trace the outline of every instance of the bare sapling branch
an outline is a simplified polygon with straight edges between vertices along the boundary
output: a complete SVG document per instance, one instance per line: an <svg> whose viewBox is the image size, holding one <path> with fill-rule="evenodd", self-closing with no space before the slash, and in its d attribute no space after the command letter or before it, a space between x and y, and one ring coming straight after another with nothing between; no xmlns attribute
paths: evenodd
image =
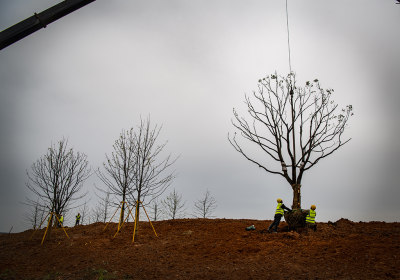
<svg viewBox="0 0 400 280"><path fill-rule="evenodd" d="M214 217L213 214L215 210L217 207L217 203L215 199L211 194L209 190L208 190L204 193L203 197L197 200L194 205L194 213L196 217L205 218L210 218Z"/></svg>

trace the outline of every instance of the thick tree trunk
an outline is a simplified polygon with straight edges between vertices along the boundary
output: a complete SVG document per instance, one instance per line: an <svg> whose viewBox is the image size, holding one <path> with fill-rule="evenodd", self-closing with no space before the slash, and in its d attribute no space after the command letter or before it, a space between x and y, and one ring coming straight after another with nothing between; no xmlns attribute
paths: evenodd
<svg viewBox="0 0 400 280"><path fill-rule="evenodd" d="M54 222L55 217L52 215L53 216L49 217L50 221L48 225L49 229L48 227L48 231L46 237L49 241L51 237L51 233Z"/></svg>
<svg viewBox="0 0 400 280"><path fill-rule="evenodd" d="M136 225L135 238L136 238L139 226L140 208L140 204L141 194L142 193L138 192L138 198L136 207L135 216Z"/></svg>
<svg viewBox="0 0 400 280"><path fill-rule="evenodd" d="M291 212L287 212L284 214L285 220L288 224L289 225L289 229L294 229L301 228L305 226L305 219L307 215L308 214L306 210L302 210L301 207L301 185L299 184L294 184L292 185L293 193L293 199L292 210Z"/></svg>
<svg viewBox="0 0 400 280"><path fill-rule="evenodd" d="M293 193L293 200L292 209L301 209L301 194L300 189L301 191L301 185L299 184L294 184L292 185Z"/></svg>
<svg viewBox="0 0 400 280"><path fill-rule="evenodd" d="M123 201L121 207L120 217L118 227L119 230L120 228L121 227L124 220L125 204L126 199L126 195L127 194L123 193Z"/></svg>
<svg viewBox="0 0 400 280"><path fill-rule="evenodd" d="M124 218L125 204L126 203L122 203L121 209L119 222L118 227L118 229L121 228Z"/></svg>

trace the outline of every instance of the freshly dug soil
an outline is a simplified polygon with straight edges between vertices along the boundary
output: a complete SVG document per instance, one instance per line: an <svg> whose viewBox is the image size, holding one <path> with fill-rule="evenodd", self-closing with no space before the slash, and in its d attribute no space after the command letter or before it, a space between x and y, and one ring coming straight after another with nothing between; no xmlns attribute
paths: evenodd
<svg viewBox="0 0 400 280"><path fill-rule="evenodd" d="M215 219L183 219L153 222L158 238L148 222L141 222L136 240L132 245L133 222L126 225L116 237L112 238L117 228L117 224L110 224L104 232L104 223L67 228L68 238L61 229L53 229L51 238L40 245L45 229L36 231L31 240L32 230L21 233L0 235L0 279L159 279L396 279L400 279L400 224L379 222L357 223L342 219L334 223L318 223L318 231L287 232L286 222L281 223L277 234L267 233L266 229L272 221ZM244 229L251 225L255 225L255 230L248 231Z"/></svg>

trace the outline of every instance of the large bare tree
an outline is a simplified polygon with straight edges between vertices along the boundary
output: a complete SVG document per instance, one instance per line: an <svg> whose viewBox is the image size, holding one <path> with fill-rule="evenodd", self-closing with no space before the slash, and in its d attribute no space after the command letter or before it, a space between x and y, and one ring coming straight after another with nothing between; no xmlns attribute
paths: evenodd
<svg viewBox="0 0 400 280"><path fill-rule="evenodd" d="M26 184L27 188L37 196L43 205L47 212L53 212L58 216L66 213L73 202L83 197L84 194L79 194L83 187L83 183L90 175L90 169L88 166L87 156L79 152L75 152L72 148L68 148L68 141L62 138L57 144L53 144L48 150L46 154L36 161L32 166L30 172L27 171L28 181ZM35 205L35 201L29 201L31 205Z"/></svg>
<svg viewBox="0 0 400 280"><path fill-rule="evenodd" d="M253 92L252 97L245 96L246 109L250 117L249 121L242 117L233 109L234 118L232 124L243 138L253 144L261 151L264 157L250 153L243 145L238 143L236 131L232 137L227 135L231 145L244 157L269 173L282 176L290 185L293 191L293 209L301 209L301 183L304 173L312 168L323 159L329 156L349 141L350 139L344 138L343 134L350 118L353 114L351 104L340 110L338 106L332 99L334 89L322 89L318 80L308 81L302 86L296 84L296 76L292 73L285 77L274 74L258 81L258 90Z"/></svg>
<svg viewBox="0 0 400 280"><path fill-rule="evenodd" d="M104 193L110 193L120 199L115 206L122 206L121 213L120 211L119 226L124 222L125 203L119 204L122 202L127 202L128 196L131 195L135 187L136 179L134 175L136 171L135 168L136 161L135 157L136 149L133 128L128 131L122 131L119 137L115 142L113 146L113 151L110 156L106 155L106 161L103 165L104 171L97 169L97 174L101 181L106 185L107 189Z"/></svg>
<svg viewBox="0 0 400 280"><path fill-rule="evenodd" d="M140 124L135 132L134 141L135 150L134 155L134 170L133 175L135 188L132 197L135 201L139 201L144 205L148 205L155 199L161 195L171 184L175 176L174 170L170 170L170 168L178 158L172 159L170 154L163 157L162 153L167 143L156 144L162 127L155 125L154 128L151 124L150 117L145 120L141 119ZM138 206L135 219L139 221L139 208ZM148 202L145 198L149 198Z"/></svg>

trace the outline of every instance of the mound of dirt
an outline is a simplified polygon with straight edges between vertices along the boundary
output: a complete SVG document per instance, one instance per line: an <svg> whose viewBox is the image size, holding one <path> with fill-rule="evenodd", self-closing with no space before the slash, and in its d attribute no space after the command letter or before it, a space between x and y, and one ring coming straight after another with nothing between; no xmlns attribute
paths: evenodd
<svg viewBox="0 0 400 280"><path fill-rule="evenodd" d="M357 223L342 219L334 223L318 223L318 231L288 232L286 222L281 222L278 233L268 233L266 229L272 221L213 219L183 219L153 222L158 238L148 222L140 222L137 236L132 244L133 223L129 223L113 238L117 228L117 224L110 224L104 232L105 223L67 228L68 239L62 229L53 229L51 238L40 245L45 229L36 231L32 238L33 230L21 233L0 235L0 279L164 279L400 279L400 224L379 222ZM255 230L245 230L249 225L255 225Z"/></svg>

